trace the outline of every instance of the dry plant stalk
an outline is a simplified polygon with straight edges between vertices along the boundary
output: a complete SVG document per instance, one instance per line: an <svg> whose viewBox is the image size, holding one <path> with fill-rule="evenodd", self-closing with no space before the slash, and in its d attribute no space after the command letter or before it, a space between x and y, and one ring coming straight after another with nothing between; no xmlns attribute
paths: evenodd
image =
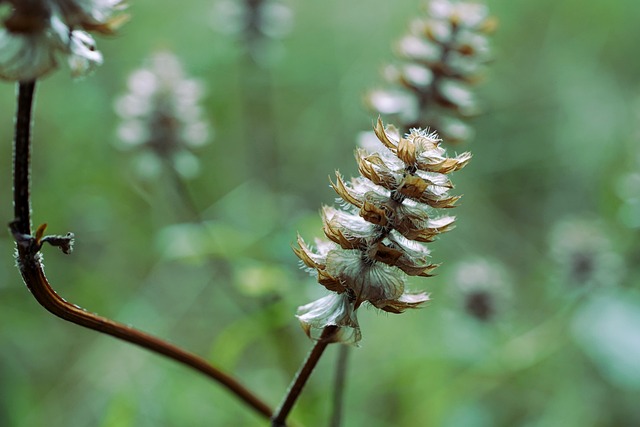
<svg viewBox="0 0 640 427"><path fill-rule="evenodd" d="M36 80L45 76L56 68L60 57L67 59L74 76L85 75L102 62L102 56L96 49L92 37L86 32L75 28L109 34L126 18L115 13L124 7L120 0L36 0L28 2L12 0L0 0L0 6L6 3L11 7L10 14L0 22L0 78L18 82L18 96L13 158L14 198L14 220L9 227L16 241L17 251L17 264L24 281L34 298L47 310L56 316L70 322L120 339L165 356L197 371L219 383L246 404L264 417L269 418L272 412L269 406L235 379L202 358L160 339L125 325L89 312L65 300L56 293L45 276L41 250L44 242L58 247L65 253L72 251L73 233L62 236L45 236L46 223L40 226L32 233L31 214L31 138L32 112Z"/></svg>

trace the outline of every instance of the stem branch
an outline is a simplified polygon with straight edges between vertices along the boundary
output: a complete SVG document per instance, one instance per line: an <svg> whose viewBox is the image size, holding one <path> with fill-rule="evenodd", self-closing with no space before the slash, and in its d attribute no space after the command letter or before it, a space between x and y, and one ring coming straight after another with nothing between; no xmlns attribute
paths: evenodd
<svg viewBox="0 0 640 427"><path fill-rule="evenodd" d="M48 281L43 270L42 258L39 252L41 245L41 236L31 237L30 185L31 116L35 86L35 82L21 82L18 87L18 105L17 109L13 160L14 166L14 210L15 220L11 225L12 231L16 239L18 252L18 265L25 284L39 304L56 316L67 321L128 342L165 356L191 368L216 381L257 412L267 418L271 417L272 412L269 406L236 380L212 365L202 358L165 341L143 332L103 317L90 313L79 307L66 301L55 292Z"/></svg>

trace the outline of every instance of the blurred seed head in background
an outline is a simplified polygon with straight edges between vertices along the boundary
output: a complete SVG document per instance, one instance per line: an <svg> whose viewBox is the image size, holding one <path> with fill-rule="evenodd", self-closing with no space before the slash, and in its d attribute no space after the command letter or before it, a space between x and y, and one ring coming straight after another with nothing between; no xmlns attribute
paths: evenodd
<svg viewBox="0 0 640 427"><path fill-rule="evenodd" d="M372 90L366 97L366 102L370 109L388 118L405 131L411 128L430 128L436 130L446 142L452 143L470 139L473 131L463 120L480 112L470 86L480 81L484 66L491 58L487 36L495 29L497 20L489 15L486 5L474 2L446 0L436 0L428 3L424 16L415 19L410 23L409 33L397 43L396 53L400 63L386 66L383 71L383 76L389 88Z"/></svg>
<svg viewBox="0 0 640 427"><path fill-rule="evenodd" d="M184 178L194 178L200 170L200 163L193 151L210 141L211 128L204 115L200 102L205 91L205 84L200 80L186 77L181 61L172 53L166 51L156 53L148 58L145 66L131 73L128 80L128 92L115 101L115 110L122 120L117 131L119 146L125 150L134 149L138 151L137 170L141 176L149 178L157 177L164 164L172 168Z"/></svg>
<svg viewBox="0 0 640 427"><path fill-rule="evenodd" d="M549 236L550 253L556 268L556 274L559 281L569 287L579 288L604 287L611 286L619 283L624 274L624 263L622 257L615 251L608 233L603 223L594 219L580 218L567 218L556 222ZM567 292L566 287L562 291Z"/></svg>
<svg viewBox="0 0 640 427"><path fill-rule="evenodd" d="M89 32L97 32L103 34L112 34L128 18L123 14L117 13L125 7L123 0L34 0L30 1L10 0L0 0L0 78L15 81L27 81L45 76L57 67L61 58L68 62L72 76L77 77L86 75L102 63L102 56Z"/></svg>
<svg viewBox="0 0 640 427"><path fill-rule="evenodd" d="M284 55L284 49L278 41L288 35L292 30L294 22L293 10L286 0L216 0L213 8L211 25L215 31L233 36L243 40L248 53L252 60L261 65L268 65L276 61Z"/></svg>
<svg viewBox="0 0 640 427"><path fill-rule="evenodd" d="M504 267L500 263L484 258L479 258L471 260L463 261L457 263L450 268L453 273L453 285L450 292L459 302L462 309L470 316L484 322L490 322L505 312L510 304L513 291L511 281Z"/></svg>

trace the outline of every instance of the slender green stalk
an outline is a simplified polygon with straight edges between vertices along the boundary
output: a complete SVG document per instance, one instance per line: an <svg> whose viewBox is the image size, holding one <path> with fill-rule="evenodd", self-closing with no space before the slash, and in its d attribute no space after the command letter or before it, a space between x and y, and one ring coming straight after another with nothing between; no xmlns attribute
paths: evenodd
<svg viewBox="0 0 640 427"><path fill-rule="evenodd" d="M79 307L66 301L55 292L44 274L40 251L43 241L65 240L58 237L43 237L44 226L39 227L35 236L31 235L30 167L31 145L31 118L35 86L35 82L24 82L19 84L13 159L14 167L14 211L15 219L10 226L17 243L18 255L18 267L26 285L36 300L47 310L56 316L70 322L120 339L165 356L177 362L190 367L219 383L247 405L266 418L271 417L272 412L270 407L232 377L210 364L204 359L158 338L103 317L90 313Z"/></svg>
<svg viewBox="0 0 640 427"><path fill-rule="evenodd" d="M180 199L181 204L186 212L186 214L190 216L190 220L199 224L204 225L205 221L197 204L191 193L189 187L173 166L167 159L163 157L164 168L168 172L169 177L177 195Z"/></svg>
<svg viewBox="0 0 640 427"><path fill-rule="evenodd" d="M332 339L340 327L334 326L327 326L301 366L288 390L284 399L272 417L272 427L282 427L286 426L286 419L302 391L313 370L317 364L324 351L329 344L333 342Z"/></svg>
<svg viewBox="0 0 640 427"><path fill-rule="evenodd" d="M338 355L336 363L335 372L333 396L333 403L332 414L329 425L331 427L340 427L342 424L342 420L344 404L344 395L347 372L348 360L351 347L344 345L340 345L338 351Z"/></svg>

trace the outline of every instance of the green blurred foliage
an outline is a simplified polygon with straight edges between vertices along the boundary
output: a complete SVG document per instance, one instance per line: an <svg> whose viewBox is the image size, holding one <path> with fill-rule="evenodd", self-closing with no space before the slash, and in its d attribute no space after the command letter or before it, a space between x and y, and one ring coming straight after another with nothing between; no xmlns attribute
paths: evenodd
<svg viewBox="0 0 640 427"><path fill-rule="evenodd" d="M294 318L296 307L324 294L303 272L290 248L298 230L306 239L321 235L319 207L334 202L327 178L336 168L348 176L358 173L352 157L358 132L369 129L375 118L360 105L364 92L380 83L379 69L393 58L393 42L403 34L410 18L419 12L419 2L355 1L292 2L294 31L281 41L284 55L268 67L247 61L241 42L212 28L214 0L175 2L140 0L130 5L131 21L114 38L98 40L106 62L93 76L75 83L61 70L38 84L33 163L33 222L48 222L51 233L75 232L78 241L71 257L45 248L47 273L60 295L82 307L164 337L228 369L275 407L310 345ZM431 291L434 301L428 308L396 316L360 310L364 338L361 347L351 351L344 425L486 427L490 426L571 427L640 425L640 357L640 275L637 219L619 216L625 200L616 190L626 175L640 172L640 58L637 53L639 2L538 1L489 2L501 25L493 40L495 60L478 92L486 112L474 119L475 141L451 150L472 150L474 161L453 179L462 198L457 229L432 244L435 262L443 262L436 277L411 282L414 287ZM14 266L12 241L6 232L0 243L0 426L103 427L267 425L216 384L182 367L141 350L53 318L31 299ZM115 149L114 95L125 91L126 77L157 49L169 49L182 60L188 73L209 85L204 107L215 129L215 141L199 150L203 173L187 184L204 222L192 222L170 178L147 182L136 177L127 154ZM551 244L559 220L591 218L609 242L603 251L619 260L604 281L583 286L569 283L571 265L556 256ZM454 285L454 263L481 256L498 261L508 273L511 296L492 320L481 322L469 316ZM335 348L330 347L291 416L302 425L325 425L329 417ZM0 197L0 219L11 221L11 146L15 88L9 83L0 84Z"/></svg>

